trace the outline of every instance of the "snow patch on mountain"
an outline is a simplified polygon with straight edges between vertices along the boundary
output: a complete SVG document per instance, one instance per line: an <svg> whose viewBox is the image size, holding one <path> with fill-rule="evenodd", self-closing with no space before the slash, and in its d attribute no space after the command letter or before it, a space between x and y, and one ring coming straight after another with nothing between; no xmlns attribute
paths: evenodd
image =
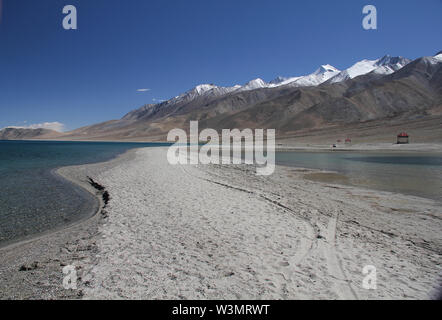
<svg viewBox="0 0 442 320"><path fill-rule="evenodd" d="M269 82L269 84L274 85L280 84L281 83L291 78L279 76L273 80Z"/></svg>
<svg viewBox="0 0 442 320"><path fill-rule="evenodd" d="M441 62L442 62L442 53L438 53L440 54L435 55L433 58L438 61Z"/></svg>
<svg viewBox="0 0 442 320"><path fill-rule="evenodd" d="M341 82L346 80L355 78L356 77L361 75L366 74L376 69L375 65L376 65L377 60L363 60L354 64L354 65L335 76L331 81L332 83Z"/></svg>
<svg viewBox="0 0 442 320"><path fill-rule="evenodd" d="M388 55L376 60L363 60L356 63L354 65L335 76L331 79L331 83L335 83L340 82L373 72L379 74L387 75L392 73L400 69L410 62L410 60L402 57L392 57Z"/></svg>
<svg viewBox="0 0 442 320"><path fill-rule="evenodd" d="M201 84L186 92L166 102L168 104L172 103L187 102L191 101L199 97L205 96L206 97L216 97L224 95L237 90L242 87L238 85L231 87L225 87L217 86L213 84Z"/></svg>
<svg viewBox="0 0 442 320"><path fill-rule="evenodd" d="M268 83L267 83L263 80L259 78L252 80L245 84L245 85L238 89L238 91L244 91L253 90L261 88L265 88L268 87Z"/></svg>
<svg viewBox="0 0 442 320"><path fill-rule="evenodd" d="M269 83L269 87L276 87L285 85L298 86L300 87L305 86L315 86L320 84L326 81L339 73L340 71L334 67L330 65L326 64L321 66L314 73L304 76L285 78L279 77Z"/></svg>

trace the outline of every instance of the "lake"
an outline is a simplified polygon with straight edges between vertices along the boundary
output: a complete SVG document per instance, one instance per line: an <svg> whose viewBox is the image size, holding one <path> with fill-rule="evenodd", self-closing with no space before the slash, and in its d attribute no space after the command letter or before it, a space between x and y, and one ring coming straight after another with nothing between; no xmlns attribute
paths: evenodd
<svg viewBox="0 0 442 320"><path fill-rule="evenodd" d="M424 197L440 201L442 200L442 154L436 154L410 153L366 152L306 152L296 151L294 152L278 152L276 155L276 163L282 165L316 169L327 171L333 171L339 173L345 177L345 179L339 179L335 182L344 182L351 185Z"/></svg>
<svg viewBox="0 0 442 320"><path fill-rule="evenodd" d="M137 143L82 142L0 141L0 246L75 222L92 214L97 208L97 199L85 190L53 174L53 170L59 167L107 161L133 148L145 147L166 146L170 144ZM337 172L346 179L333 178L327 182L343 183L352 185L425 197L442 201L442 156L435 154L406 154L347 152L297 152L277 152L276 157L277 164L297 167L318 169Z"/></svg>
<svg viewBox="0 0 442 320"><path fill-rule="evenodd" d="M12 240L24 239L29 236L47 231L79 220L91 214L98 204L96 198L83 189L53 174L53 170L59 167L107 161L133 148L159 146L167 144L137 143L83 142L51 142L29 141L0 141L0 246Z"/></svg>

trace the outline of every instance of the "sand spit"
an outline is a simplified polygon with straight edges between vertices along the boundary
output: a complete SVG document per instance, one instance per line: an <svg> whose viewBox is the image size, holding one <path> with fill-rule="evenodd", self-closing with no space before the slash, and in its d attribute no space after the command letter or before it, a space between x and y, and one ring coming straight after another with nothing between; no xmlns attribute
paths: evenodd
<svg viewBox="0 0 442 320"><path fill-rule="evenodd" d="M441 270L442 230L440 205L430 200L402 195L320 183L304 180L302 176L310 171L279 167L271 177L256 177L254 168L243 166L171 166L166 162L166 148L137 149L135 158L130 162L121 163L97 178L111 193L107 222L100 227L100 237L97 241L98 253L95 262L86 273L89 286L84 288L85 298L92 299L299 299L429 299L436 290ZM371 264L377 268L377 290L362 289L362 268Z"/></svg>
<svg viewBox="0 0 442 320"><path fill-rule="evenodd" d="M432 299L437 292L442 274L442 228L440 203L421 198L305 180L303 176L316 171L277 166L275 173L268 177L255 175L255 168L241 165L229 166L171 166L166 161L166 148L145 148L132 151L109 163L61 169L62 174L78 182L87 182L87 176L106 188L110 197L105 216L99 215L73 227L30 242L1 250L0 279L0 298L165 299ZM78 290L63 290L61 266L66 264L75 264L79 274ZM377 290L369 290L362 288L362 268L367 265L375 266L377 273ZM37 268L19 272L21 264L31 265L38 260Z"/></svg>

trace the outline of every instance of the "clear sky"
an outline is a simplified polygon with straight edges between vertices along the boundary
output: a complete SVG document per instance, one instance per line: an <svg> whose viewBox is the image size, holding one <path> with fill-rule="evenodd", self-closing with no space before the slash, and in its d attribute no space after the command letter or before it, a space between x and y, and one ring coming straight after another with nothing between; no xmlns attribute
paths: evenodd
<svg viewBox="0 0 442 320"><path fill-rule="evenodd" d="M61 122L69 129L107 120L119 118L129 111L154 100L169 99L202 83L211 83L228 86L244 83L258 76L268 82L277 76L295 76L312 73L320 64L330 64L342 70L362 59L375 59L387 54L415 58L434 54L442 49L442 0L335 0L311 0L305 1L283 0L185 0L0 0L2 4L0 23L0 128L10 125L19 126L47 122ZM365 31L362 27L362 7L368 4L376 5L378 12L378 30ZM78 9L78 30L64 30L62 8L70 3ZM141 93L136 89L151 89Z"/></svg>

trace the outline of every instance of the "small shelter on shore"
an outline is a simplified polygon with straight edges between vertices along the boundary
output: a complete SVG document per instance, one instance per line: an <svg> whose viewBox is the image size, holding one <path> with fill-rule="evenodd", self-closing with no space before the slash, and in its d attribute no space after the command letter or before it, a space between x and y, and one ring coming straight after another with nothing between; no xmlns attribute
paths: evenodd
<svg viewBox="0 0 442 320"><path fill-rule="evenodd" d="M397 144L408 144L409 142L409 135L405 132L401 132L403 133L398 134L397 139Z"/></svg>
<svg viewBox="0 0 442 320"><path fill-rule="evenodd" d="M352 142L353 141L349 138L346 138L345 140L345 144L351 144Z"/></svg>

